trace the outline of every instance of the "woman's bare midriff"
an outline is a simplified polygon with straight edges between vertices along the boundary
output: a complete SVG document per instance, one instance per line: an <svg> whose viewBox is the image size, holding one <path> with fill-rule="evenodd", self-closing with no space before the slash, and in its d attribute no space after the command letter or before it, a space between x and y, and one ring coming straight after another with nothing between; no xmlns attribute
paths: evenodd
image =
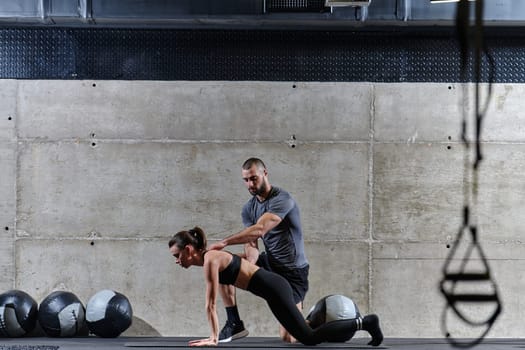
<svg viewBox="0 0 525 350"><path fill-rule="evenodd" d="M246 260L245 259L241 259L241 263L240 270L234 285L238 288L245 290L247 289L250 280L253 275L260 268L256 265L252 264Z"/></svg>

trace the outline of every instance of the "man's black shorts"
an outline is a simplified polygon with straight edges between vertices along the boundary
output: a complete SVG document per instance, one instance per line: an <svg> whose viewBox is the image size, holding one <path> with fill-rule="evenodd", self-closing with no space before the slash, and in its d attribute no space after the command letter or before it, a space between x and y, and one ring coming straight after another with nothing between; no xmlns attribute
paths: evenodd
<svg viewBox="0 0 525 350"><path fill-rule="evenodd" d="M309 270L309 265L302 268L294 269L284 269L270 266L268 259L268 257L265 252L261 252L257 261L256 264L260 267L278 274L285 278L289 283L292 289L295 303L298 304L304 301L305 296L309 288L308 278Z"/></svg>

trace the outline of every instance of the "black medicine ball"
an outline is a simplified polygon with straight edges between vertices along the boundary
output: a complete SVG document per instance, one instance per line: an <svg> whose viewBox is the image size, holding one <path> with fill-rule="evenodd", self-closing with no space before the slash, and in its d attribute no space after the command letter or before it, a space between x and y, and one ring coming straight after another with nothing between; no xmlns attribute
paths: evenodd
<svg viewBox="0 0 525 350"><path fill-rule="evenodd" d="M83 305L76 295L70 292L62 291L55 291L49 295L41 302L38 313L38 317L40 325L43 330L48 336L55 337L72 337L78 335L81 330L85 325L85 309Z"/></svg>
<svg viewBox="0 0 525 350"><path fill-rule="evenodd" d="M35 300L28 294L20 290L11 290L4 293L0 294L0 336L7 337L21 337L32 331L35 327L38 316L38 306Z"/></svg>

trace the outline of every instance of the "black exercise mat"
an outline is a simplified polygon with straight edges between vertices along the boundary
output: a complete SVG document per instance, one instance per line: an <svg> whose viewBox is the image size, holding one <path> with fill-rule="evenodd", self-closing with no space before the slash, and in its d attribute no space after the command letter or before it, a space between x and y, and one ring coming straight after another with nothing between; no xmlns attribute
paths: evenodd
<svg viewBox="0 0 525 350"><path fill-rule="evenodd" d="M324 343L314 346L306 346L300 343L290 344L275 338L247 338L249 339L237 340L233 342L219 344L218 347L237 348L251 348L255 349L270 348L313 348L346 349L369 349L372 348L365 343L353 342L351 341L347 343ZM188 342L191 339L179 339L167 340L153 340L149 339L141 341L126 342L123 346L130 347L153 348L185 348L189 347ZM386 349L387 347L380 346L378 347L374 347L374 349Z"/></svg>
<svg viewBox="0 0 525 350"><path fill-rule="evenodd" d="M55 350L59 349L59 346L41 345L0 345L0 350Z"/></svg>

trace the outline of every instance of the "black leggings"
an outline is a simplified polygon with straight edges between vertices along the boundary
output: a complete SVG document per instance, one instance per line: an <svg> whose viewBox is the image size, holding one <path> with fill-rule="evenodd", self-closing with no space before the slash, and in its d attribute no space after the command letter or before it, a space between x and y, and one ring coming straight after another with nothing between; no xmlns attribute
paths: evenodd
<svg viewBox="0 0 525 350"><path fill-rule="evenodd" d="M305 345L315 345L324 342L340 342L348 340L352 337L358 328L358 320L354 319L333 321L322 325L313 330L306 322L302 314L294 302L293 293L289 283L281 276L263 269L259 269L253 276L248 285L247 290L260 297L266 300L272 312L281 324L292 336Z"/></svg>

